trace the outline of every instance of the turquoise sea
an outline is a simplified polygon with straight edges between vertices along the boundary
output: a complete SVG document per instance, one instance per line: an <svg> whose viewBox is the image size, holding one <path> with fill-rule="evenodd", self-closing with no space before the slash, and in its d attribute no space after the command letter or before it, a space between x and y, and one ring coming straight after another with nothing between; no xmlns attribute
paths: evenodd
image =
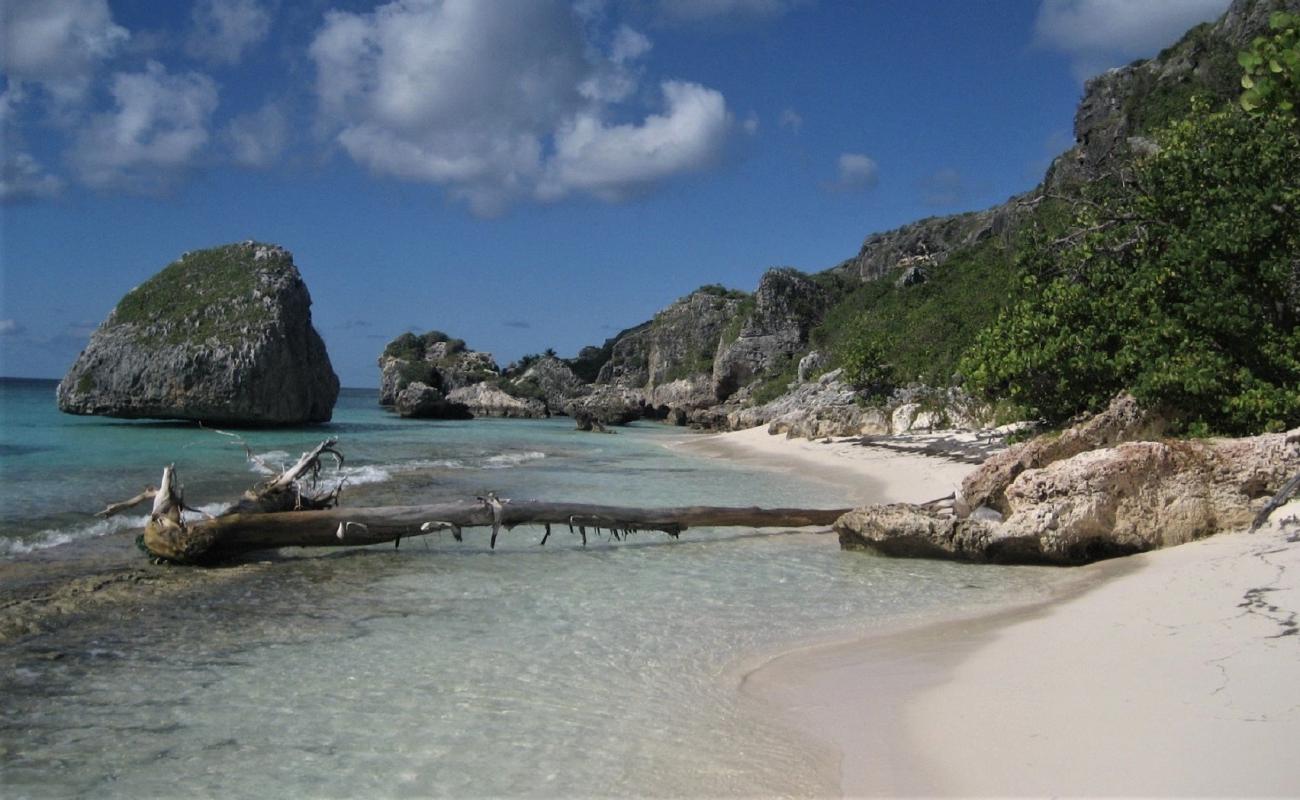
<svg viewBox="0 0 1300 800"><path fill-rule="evenodd" d="M289 551L226 570L164 608L125 609L109 624L69 627L7 645L0 677L0 794L6 797L121 797L732 796L825 794L834 790L835 756L735 690L743 672L781 650L1042 593L1054 582L1052 570L890 560L842 551L827 533L692 529L675 542L655 533L582 547L565 529L539 548L540 530L517 528L492 553L484 530L470 530L461 544L446 534L354 551ZM141 515L104 523L90 514L157 481L163 465L175 462L189 505L215 508L260 478L242 444L272 463L291 461L326 436L340 437L345 505L428 502L496 491L503 497L646 505L694 504L836 507L852 504L843 487L818 484L793 471L739 466L672 447L690 433L653 424L630 426L613 435L579 434L568 420L403 421L377 407L375 390L345 390L329 426L285 430L213 431L195 425L70 417L55 411L53 382L0 380L0 560L54 562L107 537L127 538Z"/></svg>

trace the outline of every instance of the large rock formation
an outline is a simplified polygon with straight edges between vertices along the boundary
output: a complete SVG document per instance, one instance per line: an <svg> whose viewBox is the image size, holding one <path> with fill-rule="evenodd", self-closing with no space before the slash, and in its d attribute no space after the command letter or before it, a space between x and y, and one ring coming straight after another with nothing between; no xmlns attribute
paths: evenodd
<svg viewBox="0 0 1300 800"><path fill-rule="evenodd" d="M763 275L753 297L752 310L743 318L736 321L718 345L712 372L714 393L719 401L725 400L743 385L768 372L792 369L798 363L795 359L806 351L809 333L822 319L831 301L830 292L812 279L792 268L770 269Z"/></svg>
<svg viewBox="0 0 1300 800"><path fill-rule="evenodd" d="M469 419L473 416L466 405L449 400L441 391L422 382L416 381L407 384L396 394L394 406L399 415L405 418L447 419Z"/></svg>
<svg viewBox="0 0 1300 800"><path fill-rule="evenodd" d="M509 376L515 385L536 395L545 403L546 410L552 414L562 414L565 406L569 401L582 396L590 392L590 388L578 377L567 363L551 355L543 355L524 369L522 374Z"/></svg>
<svg viewBox="0 0 1300 800"><path fill-rule="evenodd" d="M329 421L340 388L323 342L311 324L311 298L289 252L281 247L247 241L186 254L125 295L94 334L58 387L58 406L63 412L130 418L184 419L231 425L283 425Z"/></svg>
<svg viewBox="0 0 1300 800"><path fill-rule="evenodd" d="M1219 532L1244 527L1293 474L1300 470L1300 428L1289 432L1241 439L1195 441L1135 441L1080 451L1041 466L1024 468L1001 493L1005 516L987 505L951 514L931 507L900 504L865 507L846 514L834 525L844 549L865 549L891 556L952 558L972 561L1010 563L1075 564L1183 543Z"/></svg>

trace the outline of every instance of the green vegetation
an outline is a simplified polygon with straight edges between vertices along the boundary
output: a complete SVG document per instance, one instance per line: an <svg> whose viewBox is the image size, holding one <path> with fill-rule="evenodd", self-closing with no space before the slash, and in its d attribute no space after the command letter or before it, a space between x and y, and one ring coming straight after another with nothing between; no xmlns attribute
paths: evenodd
<svg viewBox="0 0 1300 800"><path fill-rule="evenodd" d="M1159 132L1160 153L1138 164L1132 183L1100 187L1078 207L1069 237L1052 241L1040 240L1022 259L1024 297L983 333L962 366L977 388L1031 408L1055 422L1101 406L1119 390L1129 389L1146 404L1164 409L1185 431L1247 433L1300 425L1300 329L1297 325L1297 256L1300 245L1300 126L1294 113L1245 114L1239 110L1213 112L1201 101L1188 117Z"/></svg>
<svg viewBox="0 0 1300 800"><path fill-rule="evenodd" d="M698 288L695 293L701 293L725 299L743 299L749 296L747 292L726 287L721 284L708 284Z"/></svg>
<svg viewBox="0 0 1300 800"><path fill-rule="evenodd" d="M1191 29L1177 43L1161 52L1158 58L1162 63L1180 57L1196 65L1196 69L1174 79L1158 80L1157 72L1137 71L1131 74L1135 84L1126 93L1121 113L1130 120L1132 133L1148 135L1186 116L1193 97L1213 98L1214 105L1226 105L1235 97L1237 79L1236 54L1229 42L1213 35L1214 24L1206 22Z"/></svg>
<svg viewBox="0 0 1300 800"><path fill-rule="evenodd" d="M1300 14L1277 12L1270 16L1270 29L1275 33L1270 37L1263 36L1255 38L1250 49L1238 55L1238 62L1244 71L1240 84L1244 90L1240 98L1241 106L1247 111L1275 111L1285 114L1292 113L1300 102Z"/></svg>
<svg viewBox="0 0 1300 800"><path fill-rule="evenodd" d="M244 245L229 245L190 253L171 264L123 297L115 309L115 323L138 325L142 336L154 336L163 344L176 344L189 340L231 341L246 334L247 329L260 327L265 320L265 308L253 298L259 283L259 274L269 273L273 279L293 279L297 276L288 257L273 260L253 261L253 249Z"/></svg>
<svg viewBox="0 0 1300 800"><path fill-rule="evenodd" d="M468 349L464 340L451 337L442 331L432 330L419 336L409 331L400 335L386 346L383 353L383 357L393 357L410 361L423 360L428 350L438 343L446 343L446 354L450 356L464 352Z"/></svg>
<svg viewBox="0 0 1300 800"><path fill-rule="evenodd" d="M78 379L76 383L76 392L80 394L85 394L94 390L96 383L93 377L90 373L83 373Z"/></svg>
<svg viewBox="0 0 1300 800"><path fill-rule="evenodd" d="M1013 264L1021 241L1031 230L1060 231L1063 216L1058 203L1044 200L1020 226L1021 234L1009 243L992 238L953 253L943 264L927 266L928 279L923 283L903 288L894 286L895 275L863 283L834 305L811 335L812 345L829 353L834 366L845 368L851 382L884 390L895 382L918 381L935 385L951 385L962 355L974 342L977 334L993 322L1011 301L1018 284Z"/></svg>
<svg viewBox="0 0 1300 800"><path fill-rule="evenodd" d="M790 383L796 380L798 369L798 358L784 354L779 360L770 367L762 381L753 390L751 396L755 405L762 405L776 399L786 392Z"/></svg>

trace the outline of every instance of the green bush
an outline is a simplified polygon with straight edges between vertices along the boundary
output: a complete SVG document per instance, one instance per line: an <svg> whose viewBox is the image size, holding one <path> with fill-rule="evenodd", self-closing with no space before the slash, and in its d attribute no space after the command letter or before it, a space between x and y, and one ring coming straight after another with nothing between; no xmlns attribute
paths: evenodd
<svg viewBox="0 0 1300 800"><path fill-rule="evenodd" d="M1129 388L1143 402L1163 409L1187 429L1242 433L1300 425L1300 339L1294 290L1296 264L1300 254L1300 134L1294 114L1247 115L1238 110L1212 112L1200 102L1189 116L1158 133L1160 152L1138 165L1132 183L1104 186L1080 205L1068 237L1040 241L1021 259L1025 297L982 334L961 367L975 385L995 397L1006 397L1058 422L1082 410L1097 410L1118 391Z"/></svg>

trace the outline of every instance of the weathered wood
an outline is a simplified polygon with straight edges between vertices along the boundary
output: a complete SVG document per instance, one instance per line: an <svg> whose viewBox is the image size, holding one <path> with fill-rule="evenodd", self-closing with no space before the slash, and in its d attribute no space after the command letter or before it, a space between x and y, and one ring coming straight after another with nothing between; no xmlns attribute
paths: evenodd
<svg viewBox="0 0 1300 800"><path fill-rule="evenodd" d="M371 545L445 529L492 527L509 529L522 525L566 524L580 529L585 536L586 528L626 531L660 531L674 537L690 527L827 527L849 509L807 509L697 506L651 509L588 504L531 501L507 502L499 500L500 508L477 499L428 505L293 511L273 513L235 513L189 524L182 532L169 527L146 533L145 544L154 555L181 562L200 562L254 551L287 547L327 547Z"/></svg>

